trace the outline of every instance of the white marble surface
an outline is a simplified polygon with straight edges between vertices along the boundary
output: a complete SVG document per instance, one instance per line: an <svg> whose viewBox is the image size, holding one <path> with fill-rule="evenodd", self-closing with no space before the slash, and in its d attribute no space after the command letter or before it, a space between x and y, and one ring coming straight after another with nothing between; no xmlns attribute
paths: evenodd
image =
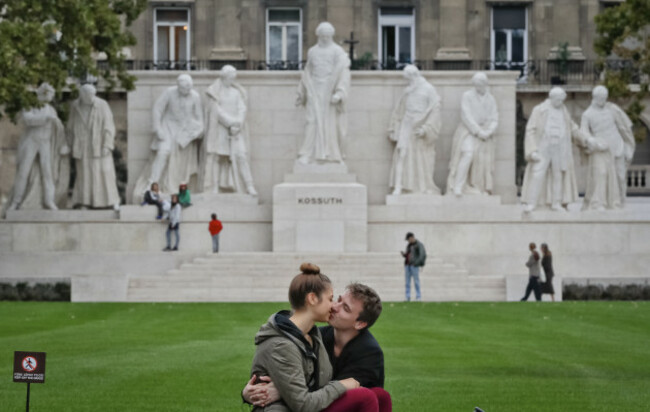
<svg viewBox="0 0 650 412"><path fill-rule="evenodd" d="M357 183L283 183L275 186L274 191L273 216L273 252L365 252L367 248L367 191L365 186Z"/></svg>
<svg viewBox="0 0 650 412"><path fill-rule="evenodd" d="M122 273L112 273L114 274L90 275L73 275L71 279L71 302L123 302L127 300L128 282L128 276Z"/></svg>
<svg viewBox="0 0 650 412"><path fill-rule="evenodd" d="M294 171L294 165L304 134L304 117L300 109L294 106L296 86L300 79L300 72L278 72L240 71L237 78L249 95L249 103L247 117L249 121L251 168L261 204L272 204L273 186L283 182L286 174L304 171ZM348 114L348 128L345 164L348 170L338 172L355 174L358 182L367 186L369 205L385 204L385 197L390 191L388 184L393 148L386 136L391 111L407 83L399 72L378 71L370 72L354 71L351 75L350 95L347 102ZM128 94L128 154L129 184L126 193L132 193L133 183L147 162L152 127L151 120L151 106L169 84L173 84L177 74L170 72L133 72L138 78L136 89ZM494 135L496 147L495 168L495 194L500 195L504 203L516 203L515 172L514 161L516 82L517 73L495 71L489 73L490 89L499 105L499 125ZM423 71L422 76L435 87L441 99L442 126L436 149L434 181L444 191L447 179L449 158L453 133L460 119L459 107L462 94L471 82L472 72L438 71ZM192 72L195 88L201 93L215 80L216 72Z"/></svg>

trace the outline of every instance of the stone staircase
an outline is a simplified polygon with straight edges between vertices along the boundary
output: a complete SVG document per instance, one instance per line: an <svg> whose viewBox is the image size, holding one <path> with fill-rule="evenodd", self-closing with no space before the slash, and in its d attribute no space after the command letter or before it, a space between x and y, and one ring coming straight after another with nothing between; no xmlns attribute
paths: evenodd
<svg viewBox="0 0 650 412"><path fill-rule="evenodd" d="M346 284L355 281L367 284L376 289L384 301L404 301L404 279L402 258L396 253L361 253L327 254L252 252L210 254L196 258L190 263L183 263L179 268L160 275L130 276L126 300L138 302L163 301L176 302L210 302L288 301L287 292L291 280L299 271L300 263L309 262L317 264L323 273L327 274L333 282L336 294L341 293ZM420 276L424 301L504 301L506 296L505 277L472 276L465 269L436 257L430 257Z"/></svg>

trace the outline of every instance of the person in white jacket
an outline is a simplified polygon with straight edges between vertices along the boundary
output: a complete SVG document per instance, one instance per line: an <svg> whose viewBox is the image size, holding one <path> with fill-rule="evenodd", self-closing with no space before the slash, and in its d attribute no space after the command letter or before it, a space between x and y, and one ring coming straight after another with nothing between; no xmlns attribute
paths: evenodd
<svg viewBox="0 0 650 412"><path fill-rule="evenodd" d="M180 237L179 232L179 227L181 219L181 206L179 202L178 195L172 195L172 202L168 217L169 223L166 233L167 247L162 251L177 251L178 249ZM171 234L172 230L175 234L175 246L171 249Z"/></svg>

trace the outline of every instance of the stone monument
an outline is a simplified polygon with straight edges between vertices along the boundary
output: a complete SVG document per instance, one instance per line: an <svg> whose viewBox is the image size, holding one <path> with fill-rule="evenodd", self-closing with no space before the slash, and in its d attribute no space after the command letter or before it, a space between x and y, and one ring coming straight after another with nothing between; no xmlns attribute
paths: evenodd
<svg viewBox="0 0 650 412"><path fill-rule="evenodd" d="M627 183L627 169L632 159L635 148L635 141L632 129L632 122L621 108L615 104L607 102L608 90L603 86L598 86L593 89L593 100L589 108L582 114L581 129L584 135L591 136L587 141L585 151L588 157L587 185L584 198L583 209L592 209L601 210L622 207L625 202Z"/></svg>
<svg viewBox="0 0 650 412"><path fill-rule="evenodd" d="M350 61L345 51L332 40L336 30L329 22L322 22L316 29L318 43L309 49L306 64L299 84L296 105L306 107L306 124L304 140L298 154L298 161L302 164L327 163L343 163L345 142L347 130L346 101L349 93L350 77Z"/></svg>
<svg viewBox="0 0 650 412"><path fill-rule="evenodd" d="M460 196L464 194L492 194L494 187L495 140L493 135L498 125L498 113L495 99L488 90L488 78L483 72L477 72L472 78L474 89L465 92L462 97L461 104L461 121L454 134L450 159L447 192Z"/></svg>
<svg viewBox="0 0 650 412"><path fill-rule="evenodd" d="M200 167L199 188L204 192L218 193L223 192L247 193L253 196L257 195L254 185L248 158L248 130L246 122L247 102L247 94L243 87L235 82L236 70L233 66L227 65L221 69L220 76L206 91L205 124L205 133L202 146Z"/></svg>
<svg viewBox="0 0 650 412"><path fill-rule="evenodd" d="M394 189L392 195L400 195L404 191L413 194L440 194L440 190L433 181L435 158L435 151L434 142L438 139L441 127L440 108L440 99L434 87L425 79L421 75L417 67L413 65L407 65L403 71L404 76L409 82L392 114L388 132L390 140L396 143L390 175L389 186Z"/></svg>
<svg viewBox="0 0 650 412"><path fill-rule="evenodd" d="M522 188L521 201L526 204L525 211L530 213L538 205L550 205L552 210L563 211L569 203L575 202L578 198L572 150L572 138L579 142L583 140L583 136L577 124L572 120L568 111L563 103L566 97L565 90L555 86L549 93L549 98L542 103L534 107L526 126L524 146L525 156L527 162Z"/></svg>
<svg viewBox="0 0 650 412"><path fill-rule="evenodd" d="M167 88L153 105L153 131L154 137L151 146L152 153L148 163L143 170L134 187L133 200L140 199L153 182L158 182L162 193L177 193L180 183L190 183L191 179L198 174L198 147L197 140L203 135L203 112L200 95L193 88L193 82L191 76L187 74L181 74L177 79L177 85Z"/></svg>
<svg viewBox="0 0 650 412"><path fill-rule="evenodd" d="M34 208L47 208L53 210L66 206L70 170L69 165L69 154L70 150L67 144L63 125L58 117L55 109L49 104L54 96L54 89L48 84L42 83L36 91L38 99L44 106L23 111L20 117L25 126L25 130L20 139L17 152L17 170L13 190L9 197L7 210Z"/></svg>
<svg viewBox="0 0 650 412"><path fill-rule="evenodd" d="M346 105L350 86L349 58L343 49L333 42L334 28L330 23L322 22L316 29L318 44L309 49L307 62L299 84L296 105L305 107L306 113L305 135L292 174L285 175L284 183L275 185L273 192L273 251L280 252L367 252L367 187L356 182L356 176L348 173L344 160L344 151L347 128Z"/></svg>
<svg viewBox="0 0 650 412"><path fill-rule="evenodd" d="M113 207L119 207L120 200L117 188L115 168L112 153L114 149L115 127L111 110L107 102L97 97L95 87L89 83L81 87L79 98L71 104L70 114L67 124L67 133L72 145L72 155L75 160L76 168L76 177L73 192L73 205L96 208Z"/></svg>

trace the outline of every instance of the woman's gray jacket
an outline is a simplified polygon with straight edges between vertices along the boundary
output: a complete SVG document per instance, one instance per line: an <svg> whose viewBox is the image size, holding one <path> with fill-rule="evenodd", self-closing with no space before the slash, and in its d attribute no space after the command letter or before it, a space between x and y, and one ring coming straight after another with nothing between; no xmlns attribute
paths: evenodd
<svg viewBox="0 0 650 412"><path fill-rule="evenodd" d="M333 371L318 328L314 327L309 334L314 345L313 349L306 341L297 327L289 319L289 311L281 311L271 316L266 324L261 327L255 338L256 350L250 375L269 376L279 391L282 401L271 404L264 408L256 407L253 411L273 411L314 412L324 409L346 392L346 388L338 381L331 381Z"/></svg>

